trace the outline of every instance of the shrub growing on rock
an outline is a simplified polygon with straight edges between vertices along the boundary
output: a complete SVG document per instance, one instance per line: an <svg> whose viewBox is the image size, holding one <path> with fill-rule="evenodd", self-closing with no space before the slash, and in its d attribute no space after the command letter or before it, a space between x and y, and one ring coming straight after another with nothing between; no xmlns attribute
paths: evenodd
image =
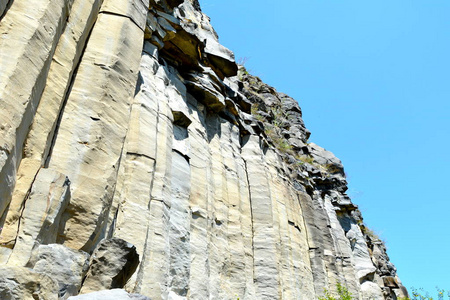
<svg viewBox="0 0 450 300"><path fill-rule="evenodd" d="M331 295L329 291L325 289L324 292L325 296L323 297L319 297L319 300L353 300L352 295L345 286L343 286L339 281L336 286L337 287L338 297L339 298L335 298L335 297Z"/></svg>

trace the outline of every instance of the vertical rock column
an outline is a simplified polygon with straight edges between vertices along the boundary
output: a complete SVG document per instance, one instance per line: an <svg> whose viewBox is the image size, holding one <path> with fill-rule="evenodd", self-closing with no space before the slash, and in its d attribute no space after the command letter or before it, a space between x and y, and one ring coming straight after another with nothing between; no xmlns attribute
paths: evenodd
<svg viewBox="0 0 450 300"><path fill-rule="evenodd" d="M352 253L351 245L345 234L336 214L336 209L330 201L330 197L326 194L324 201L324 207L328 216L330 224L330 229L332 234L336 256L336 265L340 276L340 283L347 287L347 288L354 296L358 296L360 293L360 286L358 278L356 277L355 266L355 262ZM372 271L376 270L372 265Z"/></svg>
<svg viewBox="0 0 450 300"><path fill-rule="evenodd" d="M251 213L247 176L244 162L240 155L240 139L238 127L215 115L206 116L205 106L192 97L188 97L193 122L189 127L189 140L192 147L191 168L191 190L190 205L192 213L190 240L191 261L190 266L190 283L189 298L196 299L214 298L221 299L235 298L250 299L255 296L253 278L253 263Z"/></svg>
<svg viewBox="0 0 450 300"><path fill-rule="evenodd" d="M191 260L190 271L190 287L189 296L193 299L209 299L209 268L208 263L210 243L209 242L209 233L210 221L208 217L209 203L212 196L211 184L211 155L208 143L205 125L205 117L206 113L205 106L188 94L188 102L191 113L190 115L192 123L189 127L189 139L191 147L191 185L190 204L191 210L190 233Z"/></svg>
<svg viewBox="0 0 450 300"><path fill-rule="evenodd" d="M173 120L167 99L165 98L164 89L168 83L166 73L163 67L157 66L155 73L155 87L157 88L152 96L154 100L158 103L158 116L156 141L157 145L155 169L151 193L151 198L149 207L150 213L150 217L144 254L144 259L139 268L138 274L139 282L133 291L150 297L153 299L167 299L170 261L169 224L171 189L172 165ZM151 276L152 280L146 280L147 276Z"/></svg>
<svg viewBox="0 0 450 300"><path fill-rule="evenodd" d="M170 245L170 283L169 281L170 290L180 296L186 297L189 289L190 257L190 211L189 207L190 189L190 164L186 157L177 151L172 151L172 171L171 190L170 229L169 233ZM187 137L187 131L184 137L182 129L180 133L174 135L177 139L186 141Z"/></svg>
<svg viewBox="0 0 450 300"><path fill-rule="evenodd" d="M286 204L285 202L288 198L289 195L286 190L282 187L280 182L283 172L282 168L284 164L282 162L275 151L268 149L265 153L264 160L267 164L267 176L270 187L269 191L272 202L272 220L275 233L276 244L276 254L273 258L277 263L279 275L279 290L280 298L293 299L301 299L299 292L294 289L292 283L293 274L289 257L289 248L290 244L289 240L288 231L289 224L287 218Z"/></svg>
<svg viewBox="0 0 450 300"><path fill-rule="evenodd" d="M147 257L143 255L147 244L147 235L149 230L150 214L150 198L154 175L157 144L158 104L158 99L155 94L154 85L159 82L154 76L158 66L157 58L151 56L145 49L142 55L139 73L138 90L133 101L127 135L122 157L113 204L110 213L110 233L116 237L124 239L136 246L137 251L141 259L141 263L144 263ZM126 288L132 292L140 283L143 278L138 278L137 271L128 282Z"/></svg>
<svg viewBox="0 0 450 300"><path fill-rule="evenodd" d="M359 226L350 214L344 210L335 210L332 218L338 222L339 228L337 225L333 227L338 227L341 235L341 239L346 241L347 247L345 248L341 247L341 249L346 249L346 252L349 253L350 263L344 264L345 271L344 274L348 276L353 275L354 281L353 285L357 285L362 292L363 298L366 298L365 292L368 288L371 293L376 293L381 294L382 292L380 288L371 281L373 281L376 270L371 258L367 244ZM325 197L326 204L331 205L330 201L330 197ZM335 215L337 211L339 214Z"/></svg>
<svg viewBox="0 0 450 300"><path fill-rule="evenodd" d="M117 216L117 224L113 230L115 236L124 238L136 245L138 252L143 257L137 272L127 284L126 288L131 291L147 295L155 299L167 299L169 292L183 295L187 294L189 273L189 187L190 167L187 158L189 154L183 151L183 145L187 140L187 128L175 125L182 110L185 117L187 113L184 86L168 68L158 62L158 53L157 48L146 41L142 57L138 92L134 101L127 140L124 150L126 154L119 178L119 188L116 192L116 201L119 205Z"/></svg>
<svg viewBox="0 0 450 300"><path fill-rule="evenodd" d="M37 176L29 195L28 203L25 208L22 215L16 243L8 262L9 265L25 266L30 258L33 250L41 244L48 244L56 242L61 217L70 200L69 181L64 175L52 170L46 169L42 169Z"/></svg>
<svg viewBox="0 0 450 300"><path fill-rule="evenodd" d="M126 3L145 5L139 1L126 2L118 0L117 5L125 4L115 12L114 0L104 2L81 62L59 125L54 146L50 154L48 166L68 175L72 183L72 199L66 215L67 223L62 239L68 247L91 251L105 234L109 211L112 201L125 136L130 114L130 107L136 83L143 42L144 31L136 20L128 15L133 15L135 6ZM123 13L125 7L131 11Z"/></svg>
<svg viewBox="0 0 450 300"><path fill-rule="evenodd" d="M308 237L309 251L314 281L314 286L316 295L323 293L324 287L334 292L338 278L336 277L337 271L335 260L334 247L333 239L329 227L329 221L318 191L316 191L312 197L307 194L301 194L300 197L302 210L304 212L306 228L308 233Z"/></svg>
<svg viewBox="0 0 450 300"><path fill-rule="evenodd" d="M193 299L205 299L209 298L226 299L230 298L252 299L255 295L253 278L252 221L247 176L244 162L240 155L240 139L238 127L217 116L211 115L207 117L205 106L192 97L188 96L192 122L189 128L189 137L191 148L191 187L190 206L192 213L190 235L190 249L191 253L189 297Z"/></svg>
<svg viewBox="0 0 450 300"><path fill-rule="evenodd" d="M208 214L210 235L208 243L210 244L209 253L209 268L210 274L209 278L210 296L215 299L221 299L227 291L225 290L227 285L226 279L223 275L227 257L227 251L229 248L227 235L228 229L228 211L229 213L227 182L225 176L225 167L223 163L223 157L221 151L222 144L221 140L223 135L221 131L221 124L224 120L216 115L208 115L206 120L208 140L211 153L211 174L212 184L210 187L213 191L213 195L209 200Z"/></svg>
<svg viewBox="0 0 450 300"><path fill-rule="evenodd" d="M286 166L279 155L270 148L264 156L268 166L268 174L273 208L274 224L278 234L277 247L278 260L280 276L280 290L283 299L310 299L314 298L313 277L310 265L309 250L303 212L300 206L298 195L298 191L294 190L288 178L283 175L287 173L283 170Z"/></svg>
<svg viewBox="0 0 450 300"><path fill-rule="evenodd" d="M252 210L253 232L254 279L256 288L256 297L259 299L276 299L280 298L279 291L279 275L277 262L276 235L273 224L273 211L270 187L267 177L265 167L259 142L259 137L251 135L248 139L243 147L242 154L246 164L248 176Z"/></svg>
<svg viewBox="0 0 450 300"><path fill-rule="evenodd" d="M10 202L16 179L16 171L21 161L23 145L30 126L32 122L44 88L52 57L68 16L73 1L59 0L35 0L31 10L29 1L21 0L16 0L1 21L0 26L0 150L0 216L4 216L5 210Z"/></svg>
<svg viewBox="0 0 450 300"><path fill-rule="evenodd" d="M246 299L251 297L255 297L253 278L253 267L252 235L251 210L247 175L245 171L245 163L241 156L240 133L239 128L231 123L222 119L220 126L221 151L227 195L227 205L228 209L226 238L228 242L228 249L223 255L225 258L222 274L222 288L227 292L226 296Z"/></svg>
<svg viewBox="0 0 450 300"><path fill-rule="evenodd" d="M190 288L190 259L191 255L190 238L190 227L191 215L190 204L191 170L190 159L191 153L189 135L189 127L192 122L188 108L188 100L187 91L184 83L180 80L181 76L174 68L166 67L169 84L165 91L173 119L171 162L172 169L170 205L170 217L169 221L170 225L169 236L170 250L169 291L169 299L174 295L181 297L186 297Z"/></svg>
<svg viewBox="0 0 450 300"><path fill-rule="evenodd" d="M23 157L17 172L17 181L2 232L1 243L13 247L18 228L19 217L24 206L26 196L39 169L44 165L53 140L55 128L65 100L67 92L72 81L73 74L79 62L89 34L97 17L101 2L100 0L75 0L72 7L65 29L59 40L50 67L45 88L24 146Z"/></svg>

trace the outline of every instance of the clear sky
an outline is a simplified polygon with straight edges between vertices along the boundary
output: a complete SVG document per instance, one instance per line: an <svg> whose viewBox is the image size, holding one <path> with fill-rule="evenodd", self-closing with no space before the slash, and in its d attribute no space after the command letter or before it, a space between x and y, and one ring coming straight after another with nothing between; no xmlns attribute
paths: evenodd
<svg viewBox="0 0 450 300"><path fill-rule="evenodd" d="M366 223L386 241L391 261L397 266L399 276L407 288L418 287L434 292L436 286L450 290L450 198L448 192L450 185L450 0L444 0L249 0L200 0L203 11L209 15L222 43L235 52L236 58L248 58L246 66L252 74L259 76L267 83L299 101L306 126L312 133L310 140L331 151L343 161L349 182L349 194L362 211Z"/></svg>

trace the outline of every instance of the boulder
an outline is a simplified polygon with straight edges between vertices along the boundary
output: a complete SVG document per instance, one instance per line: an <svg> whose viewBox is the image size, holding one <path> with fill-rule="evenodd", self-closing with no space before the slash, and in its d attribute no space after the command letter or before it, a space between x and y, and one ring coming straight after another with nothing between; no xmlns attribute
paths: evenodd
<svg viewBox="0 0 450 300"><path fill-rule="evenodd" d="M24 267L18 267L2 266L0 269L0 299L5 300L31 300L35 299L44 300L58 300L58 286L57 282L48 276Z"/></svg>
<svg viewBox="0 0 450 300"><path fill-rule="evenodd" d="M135 271L139 263L139 257L135 246L121 239L115 238L107 239L101 241L92 255L89 269L80 292L82 294L101 290L117 288L122 288Z"/></svg>
<svg viewBox="0 0 450 300"><path fill-rule="evenodd" d="M59 290L58 295L60 299L66 299L70 296L77 295L84 277L89 267L89 256L86 252L73 250L58 244L52 244L48 245L41 245L34 251L30 260L26 266L32 268L37 272L46 274L58 282Z"/></svg>
<svg viewBox="0 0 450 300"><path fill-rule="evenodd" d="M372 299L379 300L384 300L384 297L380 287L375 283L370 281L367 281L361 284L362 298L364 300L374 300Z"/></svg>

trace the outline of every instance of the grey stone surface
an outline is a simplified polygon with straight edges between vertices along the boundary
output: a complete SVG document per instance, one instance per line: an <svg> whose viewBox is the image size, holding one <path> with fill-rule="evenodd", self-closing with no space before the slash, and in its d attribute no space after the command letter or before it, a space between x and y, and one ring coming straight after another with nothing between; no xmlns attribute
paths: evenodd
<svg viewBox="0 0 450 300"><path fill-rule="evenodd" d="M122 289L110 289L112 290L108 290L93 292L77 296L73 296L68 298L70 300L151 300L151 299L145 296L137 294L131 293L131 294Z"/></svg>
<svg viewBox="0 0 450 300"><path fill-rule="evenodd" d="M370 300L374 299L375 300L383 300L384 298L383 294L380 288L376 283L368 281L365 282L361 284L362 298L364 300Z"/></svg>
<svg viewBox="0 0 450 300"><path fill-rule="evenodd" d="M386 299L407 295L383 244L367 227L358 208L346 193L347 184L342 163L334 154L309 141L310 134L303 121L301 108L296 100L266 84L235 63L233 53L219 43L218 37L197 0L38 0L29 11L29 2L15 0L0 22L0 32L8 37L0 42L0 239L0 265L11 271L0 284L10 297L57 299L77 294L81 284L81 295L71 299L226 299L317 299L325 289L336 295L336 284L341 281L357 299ZM86 253L91 254L90 269L86 274ZM16 22L27 26L11 26Z"/></svg>
<svg viewBox="0 0 450 300"><path fill-rule="evenodd" d="M62 216L70 201L70 181L65 175L51 169L40 169L32 184L31 189L22 212L20 224L12 253L8 260L8 264L21 266L25 266L29 259L33 250L41 244L55 243L60 232L63 221Z"/></svg>
<svg viewBox="0 0 450 300"><path fill-rule="evenodd" d="M105 289L122 288L135 271L139 263L139 256L136 251L136 247L122 239L114 238L102 240L99 244L92 255L89 266L89 270L84 280L80 292L82 294Z"/></svg>
<svg viewBox="0 0 450 300"><path fill-rule="evenodd" d="M36 272L28 268L22 267L0 266L0 299L5 300L16 300L20 299L27 300L37 299L42 300L58 300L58 286L57 282L47 275Z"/></svg>
<svg viewBox="0 0 450 300"><path fill-rule="evenodd" d="M48 275L53 279L58 282L59 290L58 295L59 299L66 299L73 295L77 295L81 287L82 281L89 267L89 254L82 251L78 251L70 249L62 245L56 244L51 244L47 245L41 245L35 250L26 266L33 269L34 271Z"/></svg>

